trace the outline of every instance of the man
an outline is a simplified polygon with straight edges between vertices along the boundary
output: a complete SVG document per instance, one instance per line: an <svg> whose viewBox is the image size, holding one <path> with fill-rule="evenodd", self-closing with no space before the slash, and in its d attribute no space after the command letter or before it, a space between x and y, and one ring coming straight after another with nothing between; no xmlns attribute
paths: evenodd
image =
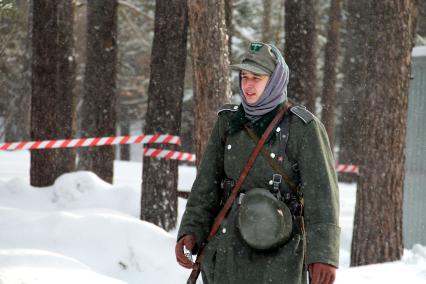
<svg viewBox="0 0 426 284"><path fill-rule="evenodd" d="M330 284L334 282L338 261L340 229L338 225L338 188L333 159L325 129L319 120L302 106L290 106L264 145L264 153L257 157L243 184L239 195L216 235L205 247L201 270L204 284L245 283L307 283L306 266L314 284ZM287 90L289 70L281 54L274 46L262 43L252 43L241 64L232 65L233 69L239 71L242 103L238 106L228 105L219 110L218 119L213 129L186 207L179 230L176 251L177 262L184 267L191 268L192 264L183 253L184 246L195 254L205 241L214 220L242 172L255 145L256 137L260 137L279 111L288 107ZM248 212L262 208L268 211L272 205L273 210L260 219ZM272 201L257 207L256 202L263 202L263 196L271 196L273 192ZM274 236L275 229L287 237ZM286 220L285 211L291 212Z"/></svg>

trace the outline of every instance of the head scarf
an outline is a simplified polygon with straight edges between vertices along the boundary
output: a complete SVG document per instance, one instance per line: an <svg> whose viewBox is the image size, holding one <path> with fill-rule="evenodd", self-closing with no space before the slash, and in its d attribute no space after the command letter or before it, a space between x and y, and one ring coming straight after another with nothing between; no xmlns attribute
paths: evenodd
<svg viewBox="0 0 426 284"><path fill-rule="evenodd" d="M287 87L289 79L289 69L283 57L280 52L274 45L268 44L268 45L277 58L277 64L274 71L271 76L262 94L258 100L255 104L249 104L246 100L241 87L241 77L240 80L240 95L242 99L242 104L247 118L254 120L259 117L269 112L277 107L278 105L287 100Z"/></svg>

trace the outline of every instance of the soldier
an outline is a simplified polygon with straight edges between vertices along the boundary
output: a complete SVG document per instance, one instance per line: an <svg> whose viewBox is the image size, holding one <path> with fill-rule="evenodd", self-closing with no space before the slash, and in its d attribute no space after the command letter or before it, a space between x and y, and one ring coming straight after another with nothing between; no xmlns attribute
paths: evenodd
<svg viewBox="0 0 426 284"><path fill-rule="evenodd" d="M213 129L188 200L178 233L176 248L176 259L182 267L190 268L194 265L184 254L184 246L195 254L205 242L214 220L244 168L257 140L263 133L275 116L283 107L287 111L266 142L248 174L233 205L217 233L205 247L201 273L205 284L298 283L307 283L307 268L313 284L330 284L334 282L338 262L340 229L338 223L339 208L338 187L333 159L325 129L319 120L302 106L289 106L287 100L288 68L280 52L271 44L251 43L242 63L230 66L239 72L242 104L238 105L227 105L218 110L218 119Z"/></svg>

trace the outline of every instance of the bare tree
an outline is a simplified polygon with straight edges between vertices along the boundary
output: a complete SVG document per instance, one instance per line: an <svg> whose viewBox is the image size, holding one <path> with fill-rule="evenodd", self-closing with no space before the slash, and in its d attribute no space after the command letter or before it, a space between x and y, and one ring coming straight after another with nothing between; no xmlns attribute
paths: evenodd
<svg viewBox="0 0 426 284"><path fill-rule="evenodd" d="M117 0L102 1L100 0L93 0L87 2L87 39L86 64L84 84L83 102L81 112L82 119L80 128L82 137L93 137L114 136L116 132L116 103L117 99L116 88L117 34ZM103 147L83 148L80 152L79 169L88 170L92 171L107 182L112 182L113 178L113 164L115 152L113 146L101 146Z"/></svg>
<svg viewBox="0 0 426 284"><path fill-rule="evenodd" d="M72 2L65 0L59 1L37 1L33 2L32 33L32 69L31 126L31 139L36 140L69 138L73 136L74 106L74 101L72 93L73 78L72 73L72 50L73 42L72 38L73 14ZM74 170L75 166L75 152L67 149L57 149L55 150L40 150L31 152L31 186L47 186L52 184L59 175Z"/></svg>
<svg viewBox="0 0 426 284"><path fill-rule="evenodd" d="M334 146L335 116L336 86L337 72L337 67L339 51L340 32L342 3L341 0L332 0L331 3L329 15L329 22L327 43L325 49L325 55L324 72L322 96L322 106L323 106L321 118L327 132L332 150Z"/></svg>
<svg viewBox="0 0 426 284"><path fill-rule="evenodd" d="M229 67L227 39L226 30L224 8L224 0L215 1L211 0L188 0L190 31L190 35L192 55L192 65L194 74L195 110L195 126L196 146L197 166L198 166L207 143L208 138L216 118L216 111L221 105L230 100L230 90Z"/></svg>
<svg viewBox="0 0 426 284"><path fill-rule="evenodd" d="M414 42L418 0L387 0L385 1L371 1L369 6L365 6L363 10L368 11L369 28L368 33L368 54L366 87L368 91L359 111L363 112L364 122L361 133L361 141L364 145L357 194L351 257L351 266L363 265L397 260L401 258L403 250L402 210L405 155L404 155L408 99L408 87L410 71L411 53Z"/></svg>
<svg viewBox="0 0 426 284"><path fill-rule="evenodd" d="M297 102L305 105L310 111L315 112L316 88L316 60L317 38L315 1L311 0L286 0L285 5L285 50L284 55L290 69L290 77L288 89L289 97Z"/></svg>
<svg viewBox="0 0 426 284"><path fill-rule="evenodd" d="M183 97L188 25L186 0L157 0L156 5L154 38L151 58L151 74L148 92L148 107L146 117L145 133L166 134L180 135L182 103ZM141 208L141 219L155 224L167 230L171 230L175 227L177 219L177 195L178 173L178 160L155 159L144 157L143 162L143 178ZM157 144L157 148L162 147ZM165 145L170 149L170 145Z"/></svg>

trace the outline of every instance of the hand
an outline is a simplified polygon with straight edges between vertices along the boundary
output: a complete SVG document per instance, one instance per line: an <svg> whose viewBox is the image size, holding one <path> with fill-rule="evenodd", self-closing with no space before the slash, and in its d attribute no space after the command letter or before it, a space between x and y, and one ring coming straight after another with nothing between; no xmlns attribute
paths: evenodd
<svg viewBox="0 0 426 284"><path fill-rule="evenodd" d="M328 264L322 263L313 263L309 265L309 272L312 278L312 280L310 284L330 284L334 283L336 276L336 269L335 267Z"/></svg>
<svg viewBox="0 0 426 284"><path fill-rule="evenodd" d="M175 251L177 262L182 266L189 269L193 267L193 263L185 256L184 251L184 246L190 251L192 251L196 243L195 238L193 235L184 235L184 236L180 238L175 247Z"/></svg>

